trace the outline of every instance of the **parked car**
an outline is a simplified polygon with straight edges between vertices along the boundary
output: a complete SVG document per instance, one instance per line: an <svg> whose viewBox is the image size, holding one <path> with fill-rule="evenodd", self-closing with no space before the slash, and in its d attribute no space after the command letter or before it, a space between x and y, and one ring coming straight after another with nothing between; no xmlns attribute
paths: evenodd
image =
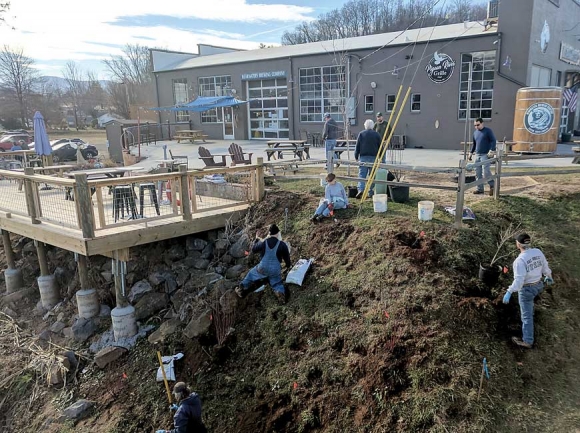
<svg viewBox="0 0 580 433"><path fill-rule="evenodd" d="M90 144L79 138L73 138L71 139L60 139L51 141L51 146L55 146L54 145L63 143L68 142L73 142L77 144L78 145L85 145Z"/></svg>
<svg viewBox="0 0 580 433"><path fill-rule="evenodd" d="M19 134L17 135L5 135L0 138L0 151L10 151L10 150L14 144L20 144L23 150L28 150L29 146L28 146L32 141L31 135L25 134Z"/></svg>
<svg viewBox="0 0 580 433"><path fill-rule="evenodd" d="M85 159L90 159L94 158L98 155L98 151L95 146L88 144L77 144L76 142L68 140L55 140L51 142L53 161L55 163L65 161L76 161L77 157L77 150L80 146L81 153Z"/></svg>

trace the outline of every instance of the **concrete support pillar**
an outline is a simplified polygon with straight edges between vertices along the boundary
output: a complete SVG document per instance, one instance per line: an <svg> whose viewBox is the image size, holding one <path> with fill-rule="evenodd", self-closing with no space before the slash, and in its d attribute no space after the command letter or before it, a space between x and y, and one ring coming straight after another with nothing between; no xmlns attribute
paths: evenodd
<svg viewBox="0 0 580 433"><path fill-rule="evenodd" d="M43 308L50 309L54 307L60 300L60 293L56 281L55 276L50 274L46 254L46 247L44 243L37 241L35 241L37 251L37 255L40 267L41 275L37 279Z"/></svg>
<svg viewBox="0 0 580 433"><path fill-rule="evenodd" d="M78 263L78 270L81 289L76 294L77 306L79 317L87 319L97 316L100 311L100 305L97 293L95 289L89 287L87 257L83 255L79 254L77 259Z"/></svg>
<svg viewBox="0 0 580 433"><path fill-rule="evenodd" d="M24 285L23 280L22 273L20 269L16 269L15 262L15 258L10 239L9 231L1 230L4 249L5 254L8 268L4 272L7 293L12 293L21 289Z"/></svg>
<svg viewBox="0 0 580 433"><path fill-rule="evenodd" d="M114 277L116 298L116 307L111 312L111 316L115 340L117 341L121 338L132 337L138 332L134 307L130 305L126 297L125 284L126 266L126 262L119 260L117 251L115 251L112 268Z"/></svg>

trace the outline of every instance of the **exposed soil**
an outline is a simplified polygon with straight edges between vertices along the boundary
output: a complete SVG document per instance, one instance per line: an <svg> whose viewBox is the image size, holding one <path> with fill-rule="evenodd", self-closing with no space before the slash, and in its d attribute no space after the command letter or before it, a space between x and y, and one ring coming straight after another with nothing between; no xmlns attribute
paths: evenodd
<svg viewBox="0 0 580 433"><path fill-rule="evenodd" d="M0 346L6 354L0 379L0 402L5 394L13 396L7 407L8 431L85 432L143 432L172 426L163 385L154 381L157 349L165 354L183 352L185 357L175 365L178 379L188 381L203 399L205 423L214 432L392 432L569 431L577 413L573 408L580 400L580 388L576 374L580 353L577 347L580 304L575 294L578 271L563 264L580 240L578 193L580 185L576 178L565 182L535 177L524 190L496 205L487 198L469 197L478 217L474 225L457 232L441 210L431 224L417 223L415 207L406 215L402 204L384 217L347 210L316 225L307 220L319 200L315 194L273 190L247 214L244 230L251 235L276 221L292 246L292 260L308 256L316 259L302 287L290 287L289 303L280 306L269 289L243 298L238 306L235 330L225 343L218 347L213 327L208 335L191 340L178 333L157 348L143 340L128 356L100 371L87 359L82 359L76 378L61 391L21 380L21 392L2 389L1 382L30 356L26 351L14 350L10 339L0 335ZM536 234L558 277L558 292L546 291L537 302L537 348L527 353L508 344L510 336L520 334L517 300L506 306L500 301L512 274L502 275L498 286L487 287L477 279L478 265L493 256L499 226L521 219ZM96 412L75 427L47 422L69 403L80 397L96 401ZM32 336L43 330L44 320L31 314L37 299L28 299L16 306L20 323ZM138 253L144 262L133 273L154 271L168 242L141 248ZM17 253L30 285L36 273L34 253ZM112 306L110 288L97 272L91 275L102 300ZM53 267L75 267L70 254L52 250ZM479 392L482 358L487 357L492 377ZM438 197L437 203L453 203L453 195L420 190ZM561 405L562 416L550 412L563 395L569 403ZM506 191L519 187L509 177L503 185ZM568 235L541 236L553 232L557 226ZM34 389L38 393L32 408L27 404ZM63 311L73 316L73 305ZM420 181L436 180L426 174Z"/></svg>

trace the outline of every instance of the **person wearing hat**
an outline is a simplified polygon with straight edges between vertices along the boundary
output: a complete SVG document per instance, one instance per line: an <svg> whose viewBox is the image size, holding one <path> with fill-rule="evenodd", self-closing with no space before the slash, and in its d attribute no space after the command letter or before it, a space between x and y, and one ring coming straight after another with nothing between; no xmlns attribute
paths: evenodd
<svg viewBox="0 0 580 433"><path fill-rule="evenodd" d="M252 283L268 279L271 286L278 300L285 304L286 300L286 292L282 280L282 275L281 266L282 260L286 265L289 270L291 266L289 246L280 239L282 239L280 230L276 224L272 224L269 228L269 236L265 239L261 239L258 231L252 249L252 253L259 253L262 257L260 263L251 269L240 284L235 290L239 297L243 297L245 291L248 290Z"/></svg>
<svg viewBox="0 0 580 433"><path fill-rule="evenodd" d="M542 292L544 284L549 285L553 284L552 273L548 265L548 262L540 249L531 247L531 239L528 234L523 233L516 236L516 246L520 253L513 263L514 281L509 287L503 299L503 304L508 304L512 293L518 292L518 298L520 306L523 338L512 337L512 341L519 346L526 348L532 348L534 340L534 327L533 323L534 303L534 298Z"/></svg>
<svg viewBox="0 0 580 433"><path fill-rule="evenodd" d="M336 147L338 135L338 126L336 122L332 117L330 113L324 113L324 121L325 121L322 134L322 138L325 143L326 154L328 154L328 151L333 148ZM335 152L335 158L337 159L339 158L339 154Z"/></svg>
<svg viewBox="0 0 580 433"><path fill-rule="evenodd" d="M173 396L178 403L177 410L174 416L174 429L168 430L157 430L156 433L207 433L207 430L202 421L202 408L201 401L197 393L191 392L184 382L177 382L173 389Z"/></svg>
<svg viewBox="0 0 580 433"><path fill-rule="evenodd" d="M381 136L373 129L374 123L371 119L367 119L364 123L364 127L365 129L358 134L357 141L354 154L355 160L364 163L374 163L378 155L381 142ZM367 178L371 171L371 167L361 165L359 168L359 172L358 176L361 180ZM360 181L357 186L358 191L356 197L357 199L361 199L367 182ZM374 183L370 186L369 197L371 197L374 193ZM385 159L384 154L381 162L384 163Z"/></svg>
<svg viewBox="0 0 580 433"><path fill-rule="evenodd" d="M389 136L391 133L391 128L388 122L384 121L382 112L377 112L376 115L376 121L373 128L380 136L382 141L384 139L386 140ZM387 135L385 135L386 130L387 131Z"/></svg>

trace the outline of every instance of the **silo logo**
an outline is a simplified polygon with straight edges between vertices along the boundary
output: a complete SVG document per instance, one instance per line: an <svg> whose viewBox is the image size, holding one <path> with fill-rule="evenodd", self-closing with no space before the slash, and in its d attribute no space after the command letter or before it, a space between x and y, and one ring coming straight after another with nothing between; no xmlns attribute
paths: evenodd
<svg viewBox="0 0 580 433"><path fill-rule="evenodd" d="M526 111L524 118L524 125L527 131L536 135L541 135L547 133L551 128L555 119L555 113L553 107L546 103L537 103L530 106Z"/></svg>
<svg viewBox="0 0 580 433"><path fill-rule="evenodd" d="M456 63L451 57L446 54L435 52L433 57L427 65L425 69L429 78L434 82L439 84L448 81L451 77L453 73Z"/></svg>

